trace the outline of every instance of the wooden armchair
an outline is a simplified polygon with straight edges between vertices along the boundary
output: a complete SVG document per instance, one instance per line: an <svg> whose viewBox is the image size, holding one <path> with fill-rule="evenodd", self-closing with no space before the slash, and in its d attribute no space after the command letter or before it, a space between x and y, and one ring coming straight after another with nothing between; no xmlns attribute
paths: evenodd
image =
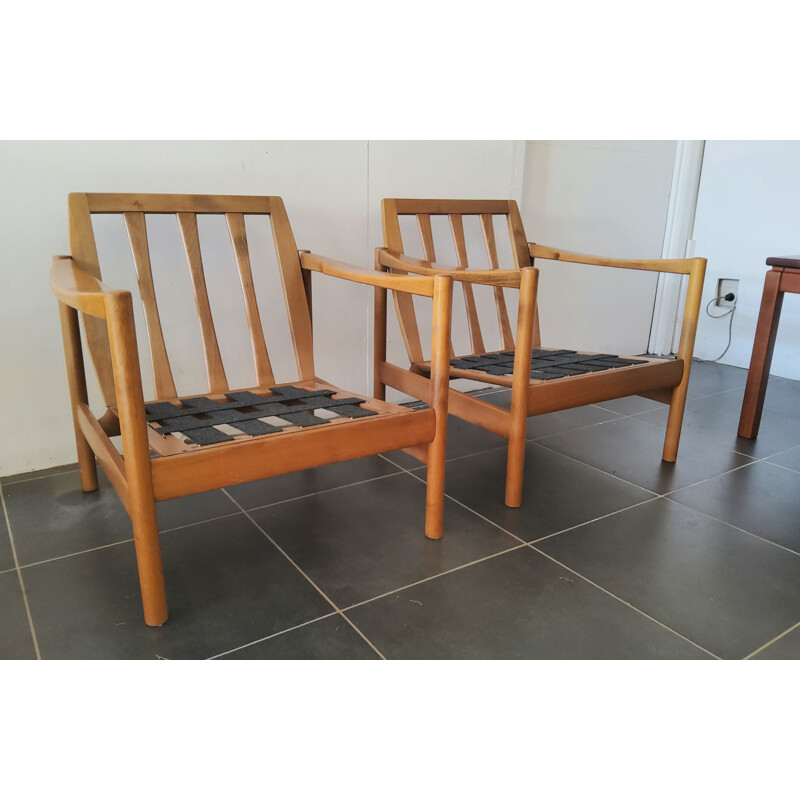
<svg viewBox="0 0 800 800"><path fill-rule="evenodd" d="M167 195L72 194L68 197L71 255L54 258L50 284L58 297L82 487L85 492L97 489L96 457L132 519L145 622L159 626L167 620L167 604L154 502L400 448L417 447L426 452L430 467L427 491L426 535L441 536L445 455L448 340L452 283L449 277L394 276L357 268L297 249L282 200L278 197ZM432 408L418 411L347 393L315 376L312 341L311 275L314 271L377 287L433 298ZM204 351L208 394L180 396L169 362L157 304L147 234L147 214L175 214L185 248ZM215 330L200 250L197 215L225 215L243 292L256 378L249 388L230 391ZM269 216L297 366L298 380L276 385L261 323L245 223L249 215ZM143 305L153 368L155 402L144 403L131 292L111 289L102 283L91 214L120 214L128 230ZM80 315L107 411L98 417L89 409L79 319ZM109 437L122 436L121 456Z"/></svg>
<svg viewBox="0 0 800 800"><path fill-rule="evenodd" d="M670 405L662 459L676 461L706 264L705 259L655 260L622 260L570 253L528 242L515 201L383 199L382 214L385 247L376 251L376 269L394 274L449 275L462 286L472 352L456 358L451 345L450 378L463 378L511 388L510 411L464 392L449 388L449 412L508 440L505 504L511 508L521 505L522 483L527 417L631 395L642 395ZM536 258L608 267L666 272L689 276L679 348L676 360L667 360L541 348L537 306L538 269L534 266ZM433 398L431 364L423 354L413 299L409 293L393 292L396 311L411 366L406 369L386 361L386 290L377 287L375 322L375 398L384 399L387 385L423 400ZM503 351L486 352L474 292L476 284L493 287ZM479 218L490 269L476 271L469 266L463 219L469 215ZM431 218L437 215L448 217L458 266L437 263ZM425 259L414 259L405 254L400 221L405 215L415 217ZM514 269L500 269L493 218L504 217L509 234ZM503 288L519 289L515 342L513 338Z"/></svg>

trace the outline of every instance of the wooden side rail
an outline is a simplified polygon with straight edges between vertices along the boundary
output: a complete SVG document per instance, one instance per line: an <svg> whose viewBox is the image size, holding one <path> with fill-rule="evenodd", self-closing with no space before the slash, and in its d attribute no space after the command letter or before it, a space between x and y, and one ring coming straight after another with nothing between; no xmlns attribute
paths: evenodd
<svg viewBox="0 0 800 800"><path fill-rule="evenodd" d="M615 259L571 252L533 243L528 243L529 253L532 259L537 258L598 266L634 269L682 274L691 274L702 259Z"/></svg>
<svg viewBox="0 0 800 800"><path fill-rule="evenodd" d="M434 297L434 275L427 277L402 276L363 269L338 260L329 258L305 251L299 251L301 264L304 269L380 288L394 290L427 297Z"/></svg>
<svg viewBox="0 0 800 800"><path fill-rule="evenodd" d="M380 265L388 268L397 269L421 275L430 275L445 274L462 283L476 283L498 287L519 288L520 284L520 273L518 269L509 269L503 270L494 268L486 270L456 269L442 266L432 261L417 259L408 256L385 248L377 248L377 258Z"/></svg>

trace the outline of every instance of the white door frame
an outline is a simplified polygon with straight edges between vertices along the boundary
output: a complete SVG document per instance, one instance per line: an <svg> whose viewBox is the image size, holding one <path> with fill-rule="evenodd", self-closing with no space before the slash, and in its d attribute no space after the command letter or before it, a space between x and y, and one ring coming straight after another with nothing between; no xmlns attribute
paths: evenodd
<svg viewBox="0 0 800 800"><path fill-rule="evenodd" d="M694 249L693 230L705 140L678 140L661 258L677 258L692 257ZM674 274L662 273L658 278L648 353L655 355L669 355L677 352L687 281L687 277Z"/></svg>

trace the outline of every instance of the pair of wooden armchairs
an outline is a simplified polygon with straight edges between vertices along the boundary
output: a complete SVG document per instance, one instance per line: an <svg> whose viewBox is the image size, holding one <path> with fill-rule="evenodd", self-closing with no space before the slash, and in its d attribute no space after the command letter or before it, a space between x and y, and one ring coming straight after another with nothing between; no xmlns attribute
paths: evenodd
<svg viewBox="0 0 800 800"><path fill-rule="evenodd" d="M71 194L69 201L71 255L54 258L50 284L58 297L82 489L96 491L98 460L131 516L145 621L160 626L168 617L155 505L159 501L397 449L413 453L428 465L425 535L434 540L442 535L448 410L509 439L507 504L520 505L526 416L641 392L671 403L664 459L676 457L703 276L704 261L618 261L565 254L527 243L514 201L383 201L386 247L377 249L375 271L365 270L297 248L283 202L279 197L168 195ZM531 349L540 345L536 314L537 257L690 274L681 348L675 361L644 359L612 364L606 355L564 360L564 351L549 351L560 372L531 371L532 358L549 358ZM313 271L372 286L375 292L375 398L345 392L316 376L312 341L311 278ZM175 215L184 244L203 345L208 392L185 396L178 392L167 353L155 290L146 215ZM214 325L200 246L198 214L225 217L243 294L255 376L250 388L230 390ZM267 216L271 228L297 367L297 379L286 384L275 381L262 325L245 219ZM145 403L131 293L110 288L102 282L92 215L120 214L128 231L146 323L153 374L154 399ZM505 352L485 354L471 290L477 283L495 287ZM462 285L472 334L472 353L456 360L450 342L453 282ZM410 370L386 362L386 291L392 291L411 363ZM468 271L461 216L477 213L483 227L491 270ZM512 387L510 413L448 386L455 376ZM438 213L449 217L458 253L458 269L436 264L429 217ZM425 250L425 262L405 256L397 218L404 214L416 215ZM499 269L491 217L506 216L513 247L514 269ZM99 418L89 409L80 318L106 410ZM432 298L431 357L424 357L412 298ZM516 349L502 296L503 287L520 290ZM385 384L428 402L422 411L384 401ZM121 436L122 455L111 440Z"/></svg>

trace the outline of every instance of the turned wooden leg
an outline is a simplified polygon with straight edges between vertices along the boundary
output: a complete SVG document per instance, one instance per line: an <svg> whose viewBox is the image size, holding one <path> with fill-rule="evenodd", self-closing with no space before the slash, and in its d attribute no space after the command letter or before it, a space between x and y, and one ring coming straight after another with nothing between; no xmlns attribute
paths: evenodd
<svg viewBox="0 0 800 800"><path fill-rule="evenodd" d="M782 271L773 269L766 274L764 287L740 418L738 436L750 439L757 437L760 423L783 300L783 293L779 289Z"/></svg>
<svg viewBox="0 0 800 800"><path fill-rule="evenodd" d="M145 622L152 626L162 625L167 619L167 605L154 496L145 413L134 328L131 298L129 293L115 292L106 298L107 317L124 457L128 497L127 507L133 524L134 539Z"/></svg>
<svg viewBox="0 0 800 800"><path fill-rule="evenodd" d="M84 492L96 491L98 487L97 466L94 454L80 427L77 409L79 403L88 404L84 365L81 344L78 311L60 302L59 310L66 363L69 389L72 411L81 486Z"/></svg>
<svg viewBox="0 0 800 800"><path fill-rule="evenodd" d="M691 360L684 361L684 374L680 384L673 389L669 409L662 459L667 462L676 462L679 446L691 365Z"/></svg>
<svg viewBox="0 0 800 800"><path fill-rule="evenodd" d="M425 536L435 540L442 536L445 483L447 431L449 388L449 343L452 303L452 278L438 275L434 280L432 350L431 357L431 396L430 405L436 415L436 430L434 440L428 445L426 516Z"/></svg>
<svg viewBox="0 0 800 800"><path fill-rule="evenodd" d="M693 259L688 282L680 340L676 359L683 361L683 373L681 381L672 391L662 457L664 461L675 462L677 458L692 362L693 351L696 335L698 314L700 309L706 264L705 259Z"/></svg>
<svg viewBox="0 0 800 800"><path fill-rule="evenodd" d="M373 396L379 400L385 400L386 388L380 377L380 367L386 360L387 291L377 286L374 291L373 362L374 383L373 390Z"/></svg>
<svg viewBox="0 0 800 800"><path fill-rule="evenodd" d="M145 624L152 626L160 626L167 620L168 614L155 504L151 494L149 499L145 497L131 498L131 516L134 532L134 539Z"/></svg>
<svg viewBox="0 0 800 800"><path fill-rule="evenodd" d="M530 371L538 273L535 268L523 268L521 277L514 365L513 371L510 419L508 442L505 505L514 508L521 506L525 450L528 394L530 383Z"/></svg>

